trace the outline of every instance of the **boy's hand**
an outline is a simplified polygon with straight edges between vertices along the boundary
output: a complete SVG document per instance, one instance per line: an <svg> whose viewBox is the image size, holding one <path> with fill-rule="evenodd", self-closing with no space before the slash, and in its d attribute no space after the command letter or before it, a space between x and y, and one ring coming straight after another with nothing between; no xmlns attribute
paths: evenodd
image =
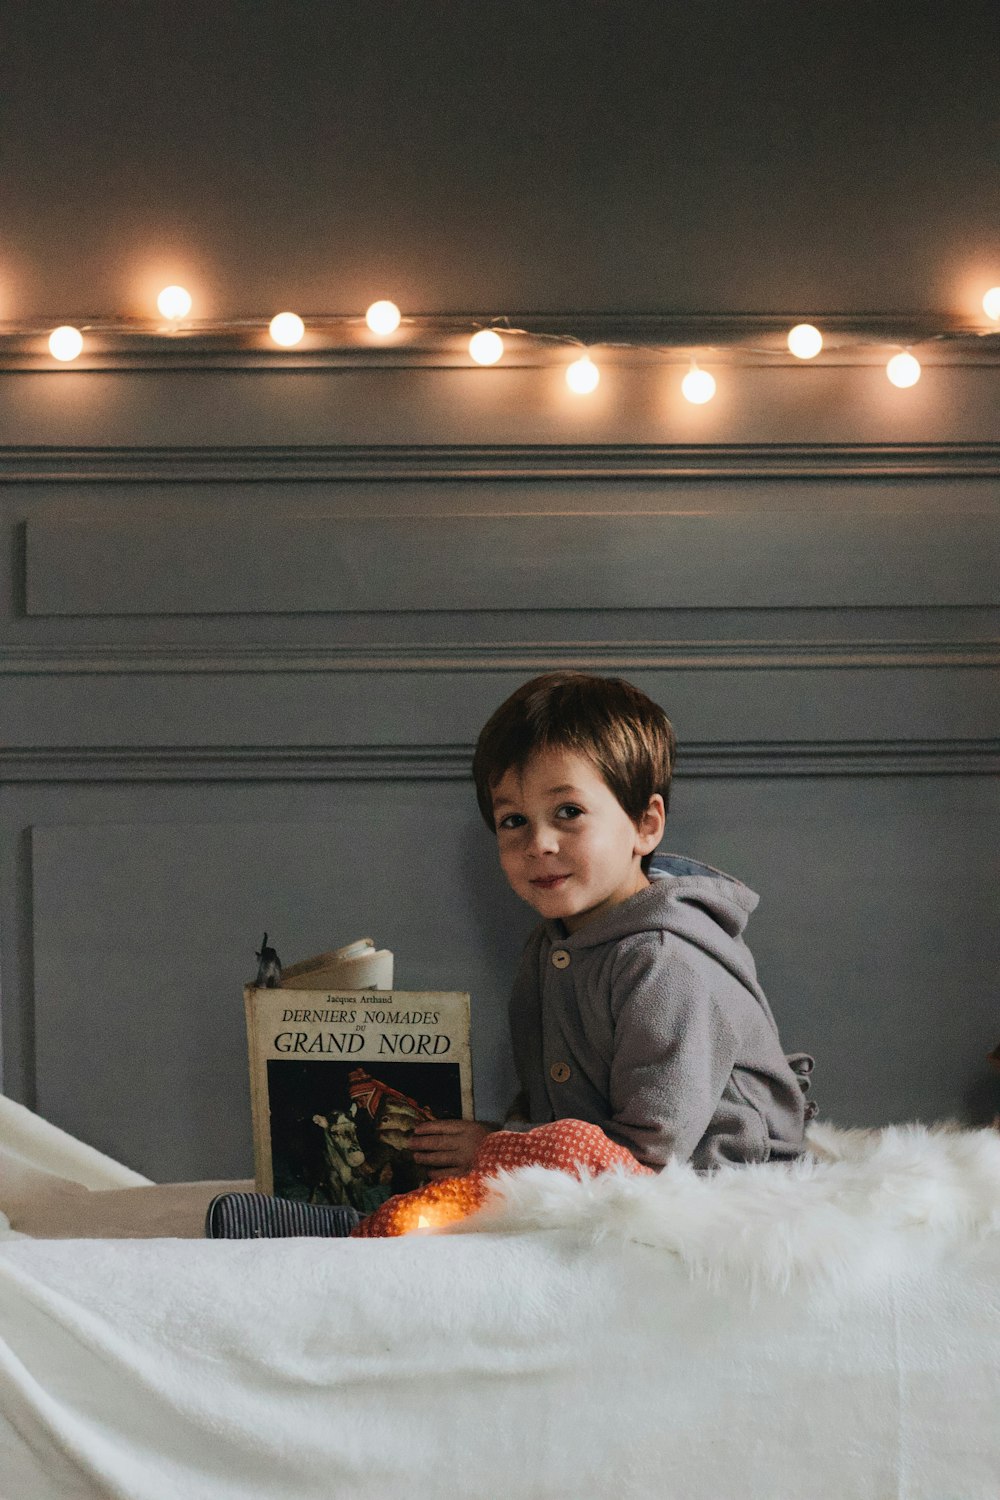
<svg viewBox="0 0 1000 1500"><path fill-rule="evenodd" d="M410 1144L416 1163L427 1170L430 1181L463 1174L469 1171L477 1150L486 1136L502 1128L497 1123L460 1120L421 1121L413 1129Z"/></svg>

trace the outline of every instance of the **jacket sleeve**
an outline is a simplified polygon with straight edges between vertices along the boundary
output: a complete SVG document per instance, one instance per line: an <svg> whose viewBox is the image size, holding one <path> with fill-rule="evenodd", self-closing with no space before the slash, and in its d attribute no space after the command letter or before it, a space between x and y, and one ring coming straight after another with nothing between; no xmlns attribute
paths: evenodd
<svg viewBox="0 0 1000 1500"><path fill-rule="evenodd" d="M630 1149L644 1165L661 1168L671 1157L687 1162L708 1130L730 1077L737 1057L739 1037L733 1014L751 998L723 967L699 949L657 933L620 949L612 977L613 1050L609 1088L611 1118L604 1128L609 1137Z"/></svg>

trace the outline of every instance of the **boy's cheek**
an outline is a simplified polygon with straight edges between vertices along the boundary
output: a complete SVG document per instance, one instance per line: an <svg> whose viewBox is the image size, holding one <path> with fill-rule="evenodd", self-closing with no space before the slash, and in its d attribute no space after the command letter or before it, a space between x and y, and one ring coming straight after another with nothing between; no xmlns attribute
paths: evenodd
<svg viewBox="0 0 1000 1500"><path fill-rule="evenodd" d="M516 862L508 855L501 850L500 857L500 865L503 873L509 885L517 891L517 867Z"/></svg>
<svg viewBox="0 0 1000 1500"><path fill-rule="evenodd" d="M510 875L507 876L509 886L517 897L530 905L535 906L534 892L530 885L523 881L519 881Z"/></svg>

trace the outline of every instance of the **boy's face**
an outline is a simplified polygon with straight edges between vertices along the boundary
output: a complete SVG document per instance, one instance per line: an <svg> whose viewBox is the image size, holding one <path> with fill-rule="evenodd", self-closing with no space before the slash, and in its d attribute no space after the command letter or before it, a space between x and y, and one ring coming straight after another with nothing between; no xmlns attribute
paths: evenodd
<svg viewBox="0 0 1000 1500"><path fill-rule="evenodd" d="M656 848L664 827L663 799L656 794L638 825L632 821L591 761L575 753L553 750L536 753L522 771L508 770L494 789L493 810L501 865L512 889L545 919L561 918L570 932L649 885L641 866L642 857Z"/></svg>

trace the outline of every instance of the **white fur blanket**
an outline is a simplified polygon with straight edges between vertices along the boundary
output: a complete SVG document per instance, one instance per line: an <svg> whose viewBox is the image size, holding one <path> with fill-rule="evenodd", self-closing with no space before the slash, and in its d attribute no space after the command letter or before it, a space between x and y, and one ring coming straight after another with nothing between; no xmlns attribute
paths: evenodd
<svg viewBox="0 0 1000 1500"><path fill-rule="evenodd" d="M570 1228L588 1240L632 1241L670 1252L692 1274L718 1286L787 1288L794 1279L807 1279L846 1293L895 1273L915 1260L1000 1241L1000 1132L944 1124L933 1128L917 1125L851 1131L818 1124L809 1129L810 1154L786 1168L760 1164L701 1177L685 1165L670 1165L653 1179L615 1171L584 1180L536 1167L501 1175L490 1200L478 1214L451 1232L490 1231L519 1232L542 1228Z"/></svg>
<svg viewBox="0 0 1000 1500"><path fill-rule="evenodd" d="M389 1241L7 1241L0 1245L0 1495L15 1500L384 1500L402 1494L413 1500L729 1500L998 1500L1000 1479L1000 1135L944 1129L844 1132L813 1129L814 1160L789 1168L746 1169L703 1179L681 1166L652 1179L606 1176L586 1183L531 1168L502 1180L491 1203L459 1232ZM84 1163L110 1188L114 1164Z"/></svg>

